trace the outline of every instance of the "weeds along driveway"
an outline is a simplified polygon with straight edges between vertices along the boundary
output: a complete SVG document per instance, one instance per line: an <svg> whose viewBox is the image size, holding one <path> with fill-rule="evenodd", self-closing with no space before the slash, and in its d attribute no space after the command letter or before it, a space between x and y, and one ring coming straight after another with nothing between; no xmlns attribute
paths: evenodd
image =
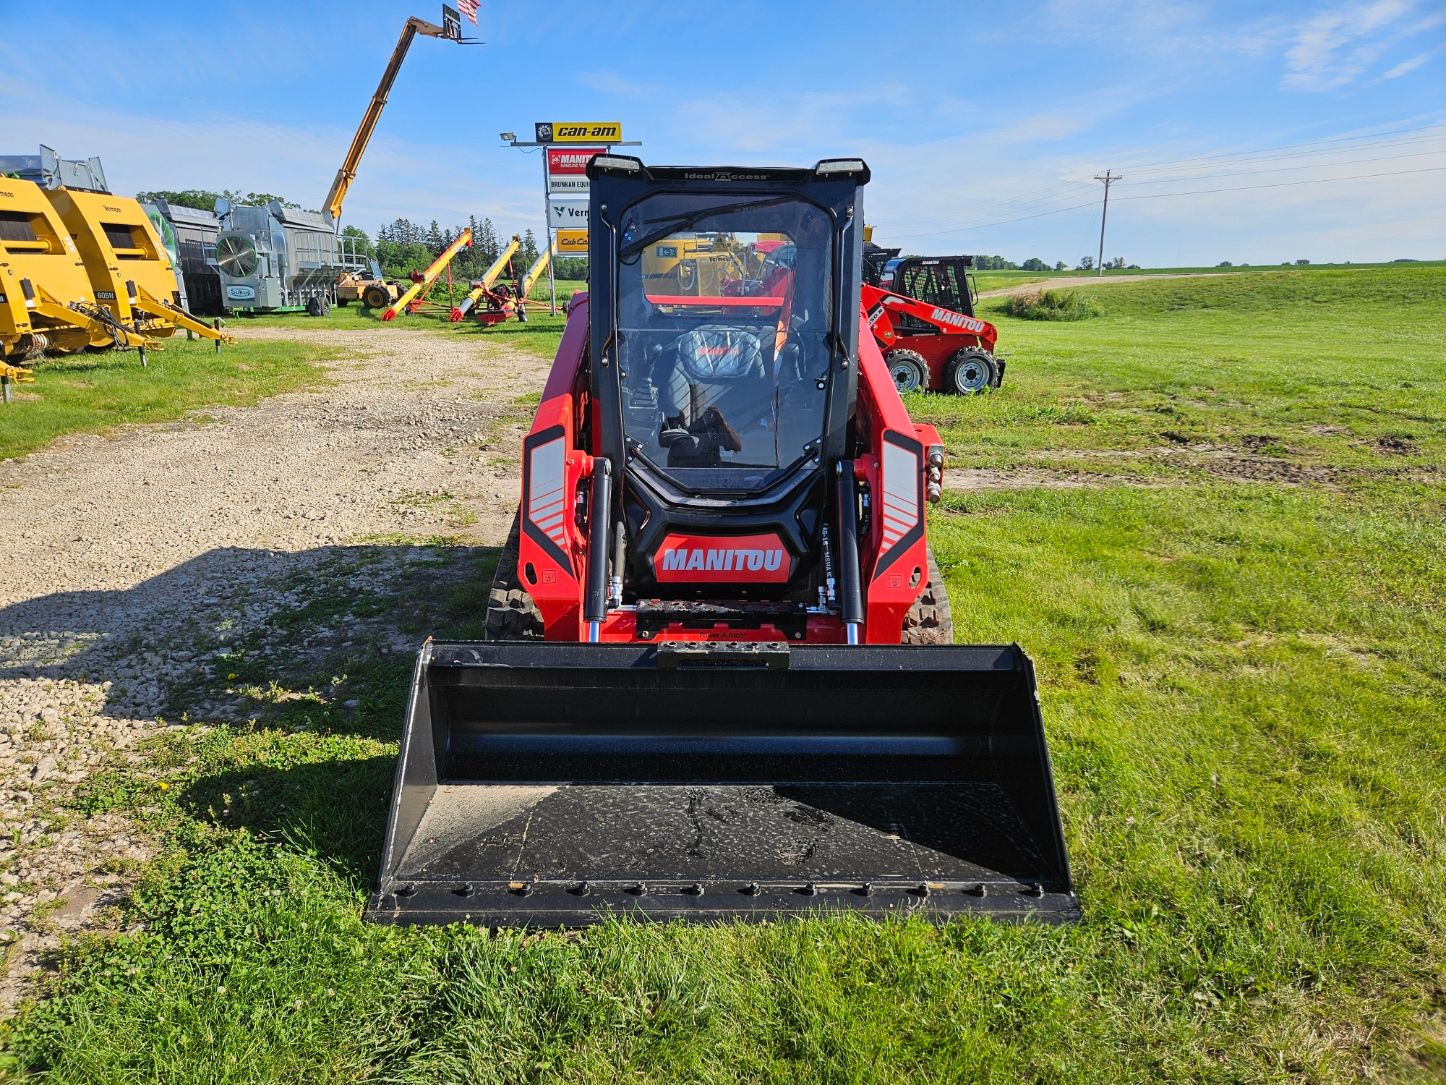
<svg viewBox="0 0 1446 1085"><path fill-rule="evenodd" d="M235 723L255 708L244 694L224 692L238 646L254 642L256 632L331 593L358 597L373 581L409 578L422 595L505 536L517 497L516 445L529 416L515 401L541 386L547 363L506 347L418 331L317 332L301 328L255 328L246 338L286 338L342 349L347 356L327 364L330 382L319 391L282 395L250 408L211 410L195 420L125 430L111 437L70 437L24 459L0 464L0 498L9 562L0 586L0 929L9 948L0 1009L13 1004L22 977L59 932L85 926L149 851L127 818L77 813L75 793L137 740L183 717ZM397 634L394 623L351 619L343 627L299 630L311 655L358 648L358 641L409 654L419 637Z"/></svg>

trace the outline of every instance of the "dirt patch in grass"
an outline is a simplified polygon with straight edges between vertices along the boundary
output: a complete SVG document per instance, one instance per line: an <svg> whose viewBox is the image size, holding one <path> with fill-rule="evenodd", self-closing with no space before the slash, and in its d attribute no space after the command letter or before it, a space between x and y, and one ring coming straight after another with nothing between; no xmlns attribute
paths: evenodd
<svg viewBox="0 0 1446 1085"><path fill-rule="evenodd" d="M1420 455L1420 449L1409 436L1388 434L1380 437L1373 443L1374 449L1378 452L1389 455Z"/></svg>
<svg viewBox="0 0 1446 1085"><path fill-rule="evenodd" d="M1001 469L971 468L956 468L945 470L945 490L959 491L1012 490L1033 488L1056 489L1072 489L1124 485L1146 487L1164 484L1161 480L1122 474L1106 474L1025 467Z"/></svg>

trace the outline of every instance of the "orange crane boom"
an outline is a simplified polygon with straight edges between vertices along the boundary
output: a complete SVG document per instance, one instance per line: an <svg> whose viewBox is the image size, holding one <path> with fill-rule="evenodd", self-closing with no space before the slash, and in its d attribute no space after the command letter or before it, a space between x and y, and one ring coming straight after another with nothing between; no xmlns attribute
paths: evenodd
<svg viewBox="0 0 1446 1085"><path fill-rule="evenodd" d="M339 222L343 203L350 187L356 176L360 161L379 120L398 72L416 35L451 38L445 29L417 17L410 17L405 24L388 64L354 135L350 146L323 205L324 210L334 224Z"/></svg>
<svg viewBox="0 0 1446 1085"><path fill-rule="evenodd" d="M471 228L466 228L425 270L420 278L395 302L383 312L380 319L385 322L392 321L420 296L425 293L461 250L471 245L473 240Z"/></svg>

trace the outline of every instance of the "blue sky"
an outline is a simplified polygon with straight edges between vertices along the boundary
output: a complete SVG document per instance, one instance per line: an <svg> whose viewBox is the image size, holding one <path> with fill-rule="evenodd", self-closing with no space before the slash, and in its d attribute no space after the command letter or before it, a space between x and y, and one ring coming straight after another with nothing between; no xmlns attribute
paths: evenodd
<svg viewBox="0 0 1446 1085"><path fill-rule="evenodd" d="M1096 251L1100 187L1091 177L1112 167L1126 176L1112 191L1106 256L1151 265L1446 257L1446 12L1443 0L1368 0L1318 4L1053 0L1042 4L654 2L528 4L485 0L477 47L420 38L412 47L343 215L370 232L396 216L448 224L487 214L507 232L543 222L539 158L499 144L499 131L529 132L533 120L620 120L645 160L670 163L793 164L862 153L874 169L865 209L880 242L922 252L984 252L1073 262ZM195 3L112 4L0 2L0 42L0 153L31 153L43 141L69 157L102 156L115 191L193 187L272 191L318 207L407 14L438 20L440 4L427 2Z"/></svg>

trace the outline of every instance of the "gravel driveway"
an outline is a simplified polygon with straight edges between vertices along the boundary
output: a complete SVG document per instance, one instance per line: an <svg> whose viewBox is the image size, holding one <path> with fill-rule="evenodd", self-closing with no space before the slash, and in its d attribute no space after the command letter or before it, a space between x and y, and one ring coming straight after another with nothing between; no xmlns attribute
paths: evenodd
<svg viewBox="0 0 1446 1085"><path fill-rule="evenodd" d="M21 460L0 463L0 504L8 561L0 581L0 939L7 950L0 1013L13 1006L24 976L61 933L91 924L99 908L123 889L127 871L148 854L147 843L125 819L114 815L78 819L68 801L99 766L124 756L135 741L165 726L180 694L200 686L227 641L246 636L279 609L296 603L291 586L361 543L442 535L485 546L503 543L517 499L516 449L528 412L517 398L540 389L548 363L497 343L393 327L364 333L269 327L243 330L246 338L287 338L342 349L346 357L326 363L330 383L320 390L279 396L249 408L200 411L194 421L130 428L107 437L72 436ZM229 707L222 699L179 702L191 717L224 719ZM370 568L356 576L402 571ZM407 563L403 547L388 561Z"/></svg>

